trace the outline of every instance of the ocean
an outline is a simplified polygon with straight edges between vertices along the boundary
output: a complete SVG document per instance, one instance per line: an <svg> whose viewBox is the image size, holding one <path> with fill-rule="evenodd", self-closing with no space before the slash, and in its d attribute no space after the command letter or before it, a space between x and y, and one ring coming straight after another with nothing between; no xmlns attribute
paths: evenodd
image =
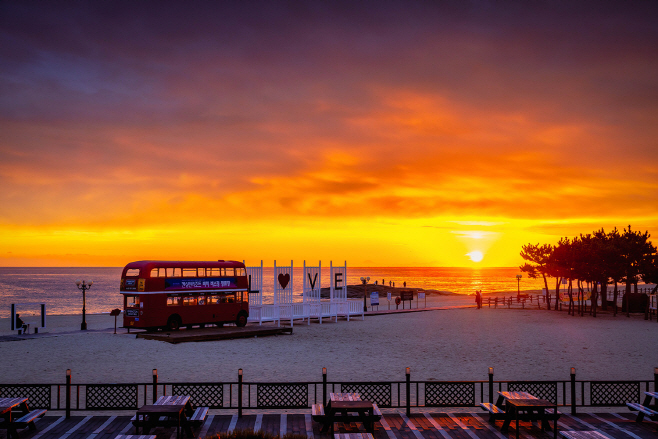
<svg viewBox="0 0 658 439"><path fill-rule="evenodd" d="M78 279L94 282L92 288L86 293L87 313L108 313L113 309L122 307L122 296L118 293L122 267L20 268L0 267L0 319L9 317L11 303L21 304L18 311L25 315L39 314L39 303L45 303L48 315L65 315L80 314L82 309L82 294L75 284ZM347 266L347 284L361 284L360 277L370 276L370 283L394 281L396 287L402 287L404 281L408 287L438 290L460 294L471 294L480 289L485 293L499 293L508 295L517 292L517 267L491 268L402 267L353 267ZM265 303L271 303L274 282L273 267L264 267L263 295ZM519 284L521 291L535 294L540 293L543 287L543 279L531 279L524 275ZM296 301L301 301L302 281L302 266L293 266L293 289ZM322 267L322 287L329 287L329 265Z"/></svg>

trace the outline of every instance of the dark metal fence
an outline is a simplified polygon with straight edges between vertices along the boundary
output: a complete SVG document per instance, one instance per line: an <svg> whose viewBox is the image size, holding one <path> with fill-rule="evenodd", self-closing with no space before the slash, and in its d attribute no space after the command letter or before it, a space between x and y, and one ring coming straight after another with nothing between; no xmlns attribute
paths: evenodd
<svg viewBox="0 0 658 439"><path fill-rule="evenodd" d="M241 374L236 382L212 383L207 382L167 383L159 382L155 369L152 383L84 384L72 383L67 375L68 384L0 384L0 397L28 397L30 407L70 412L81 410L136 410L142 405L154 402L160 395L189 395L193 405L214 408L237 409L241 415L242 409L310 409L311 405L327 401L329 392L354 392L384 408L406 408L407 412L417 407L476 407L483 402L494 402L499 391L524 391L562 406L571 408L573 414L577 407L616 406L625 406L627 402L641 402L642 391L658 391L658 367L652 380L600 381L576 380L573 368L570 380L542 381L494 381L492 372L488 380L472 381L411 381L409 373L404 381L353 382L329 382L325 373L321 382L243 382Z"/></svg>

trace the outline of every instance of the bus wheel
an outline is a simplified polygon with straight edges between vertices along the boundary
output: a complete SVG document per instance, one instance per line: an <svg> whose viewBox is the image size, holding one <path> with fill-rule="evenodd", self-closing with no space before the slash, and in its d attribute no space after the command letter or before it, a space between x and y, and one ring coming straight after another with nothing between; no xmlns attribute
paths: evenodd
<svg viewBox="0 0 658 439"><path fill-rule="evenodd" d="M244 327L246 325L247 321L247 315L243 313L240 313L237 318L236 321L236 326L240 327Z"/></svg>
<svg viewBox="0 0 658 439"><path fill-rule="evenodd" d="M175 331L179 330L182 324L181 318L177 315L171 315L168 320L167 325L170 330Z"/></svg>

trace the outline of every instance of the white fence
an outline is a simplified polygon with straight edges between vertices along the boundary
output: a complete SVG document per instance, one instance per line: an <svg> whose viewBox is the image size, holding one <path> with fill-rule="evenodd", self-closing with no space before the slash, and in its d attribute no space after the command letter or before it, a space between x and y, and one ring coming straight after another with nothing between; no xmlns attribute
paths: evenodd
<svg viewBox="0 0 658 439"><path fill-rule="evenodd" d="M361 299L347 299L347 301L338 303L332 303L328 300L322 300L319 306L314 308L301 302L297 302L290 305L272 304L267 304L256 306L250 306L250 315L248 321L261 323L266 322L276 322L280 327L281 321L289 321L292 327L295 320L310 323L311 319L315 319L319 321L326 319L338 321L338 317L345 317L349 322L350 316L360 316L364 319L363 302Z"/></svg>
<svg viewBox="0 0 658 439"><path fill-rule="evenodd" d="M275 322L280 326L282 321L289 321L292 327L295 320L310 323L312 318L321 323L325 319L338 321L338 317L345 317L349 322L350 316L365 316L361 299L347 299L346 294L347 264L341 267L334 267L330 263L331 282L330 299L320 299L321 281L321 265L314 267L307 267L304 261L304 275L303 302L292 302L293 263L288 267L277 267L275 261L274 280L274 304L263 304L262 294L263 272L263 265L261 260L261 266L247 267L252 283L249 299L250 314L248 321L261 323L266 322ZM260 287L258 291L254 289L255 284Z"/></svg>

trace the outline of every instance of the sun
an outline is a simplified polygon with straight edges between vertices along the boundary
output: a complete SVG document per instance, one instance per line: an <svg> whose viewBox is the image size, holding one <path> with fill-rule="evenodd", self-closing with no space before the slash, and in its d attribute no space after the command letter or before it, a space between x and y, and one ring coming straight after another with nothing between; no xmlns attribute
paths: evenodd
<svg viewBox="0 0 658 439"><path fill-rule="evenodd" d="M466 254L466 255L470 257L471 261L475 262L479 262L483 260L483 256L484 256L482 252L478 250L476 250L471 252Z"/></svg>

